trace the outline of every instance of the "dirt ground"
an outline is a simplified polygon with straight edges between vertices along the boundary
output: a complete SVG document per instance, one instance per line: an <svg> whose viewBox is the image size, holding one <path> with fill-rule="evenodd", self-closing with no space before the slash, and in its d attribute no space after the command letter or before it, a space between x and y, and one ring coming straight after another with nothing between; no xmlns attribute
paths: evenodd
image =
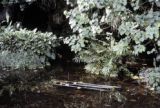
<svg viewBox="0 0 160 108"><path fill-rule="evenodd" d="M160 104L160 95L157 95L147 90L144 86L134 82L135 81L125 81L115 80L111 82L107 81L101 77L97 77L87 74L84 73L82 67L78 67L73 69L73 68L69 70L65 69L58 72L54 72L53 78L73 81L80 81L100 84L121 85L122 89L113 91L108 91L104 92L87 90L80 90L68 88L58 87L50 85L46 85L46 81L40 83L33 87L35 89L31 90L27 90L18 92L14 92L10 97L6 92L6 94L1 96L0 99L0 108L159 108ZM116 97L116 95L112 95L115 93L120 93L122 97Z"/></svg>

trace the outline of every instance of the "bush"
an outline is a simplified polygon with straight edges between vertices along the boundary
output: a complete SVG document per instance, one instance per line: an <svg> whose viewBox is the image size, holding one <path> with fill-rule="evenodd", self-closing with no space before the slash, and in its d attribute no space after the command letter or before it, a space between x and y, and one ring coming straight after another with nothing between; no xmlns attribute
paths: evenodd
<svg viewBox="0 0 160 108"><path fill-rule="evenodd" d="M32 31L30 31L26 29L16 29L12 26L10 25L7 27L1 27L0 30L0 89L0 96L5 91L9 91L10 95L11 94L17 90L26 90L28 89L37 82L49 78L51 73L46 73L45 69L41 69L48 64L50 59L54 60L56 56L55 48L59 46L60 45L60 41L56 36L51 33L44 33L36 31L36 29Z"/></svg>
<svg viewBox="0 0 160 108"><path fill-rule="evenodd" d="M146 84L149 88L153 88L157 93L160 93L160 67L156 68L152 68L146 69L140 72L139 75L141 79L141 82L146 83Z"/></svg>
<svg viewBox="0 0 160 108"><path fill-rule="evenodd" d="M16 30L11 26L10 26L6 28L1 30L0 35L0 63L1 67L21 68L25 68L25 67L29 68L33 67L31 68L41 67L42 65L46 65L48 62L48 58L55 60L55 49L58 45L59 47L59 41L56 36L51 33L45 33L37 32L36 29L32 31L31 31L24 29Z"/></svg>
<svg viewBox="0 0 160 108"><path fill-rule="evenodd" d="M154 54L158 53L160 44L159 35L160 37L159 30L160 24L159 1L155 0L146 0L148 1L140 0L88 0L90 1L83 0L72 1L67 0L67 3L74 7L68 11L63 12L69 20L69 24L73 31L73 34L68 37L64 39L64 42L72 47L70 48L77 53L79 58L87 63L86 68L88 70L91 72L106 74L118 71L118 67L116 71L117 62L114 62L117 58L125 56L136 56L140 54Z"/></svg>
<svg viewBox="0 0 160 108"><path fill-rule="evenodd" d="M24 68L34 69L38 67L43 67L43 62L41 62L40 58L38 58L40 57L31 52L26 52L22 51L18 52L13 52L13 53L9 51L0 51L1 52L0 55L0 66L3 68L8 68L6 67L13 69L26 69Z"/></svg>

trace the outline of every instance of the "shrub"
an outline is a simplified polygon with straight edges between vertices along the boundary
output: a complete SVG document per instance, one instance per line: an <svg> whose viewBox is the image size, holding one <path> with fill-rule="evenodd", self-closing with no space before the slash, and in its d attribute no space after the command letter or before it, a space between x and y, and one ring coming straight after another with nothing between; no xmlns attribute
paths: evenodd
<svg viewBox="0 0 160 108"><path fill-rule="evenodd" d="M88 70L91 72L101 73L106 74L114 72L116 66L117 68L117 62L116 64L115 59L126 55L130 56L136 56L140 54L154 54L158 53L160 44L159 35L160 37L159 30L160 24L159 1L155 0L146 0L148 1L140 0L88 0L90 1L82 0L73 1L71 0L67 0L67 3L74 7L68 11L63 12L69 20L70 26L74 33L68 37L64 39L64 43L65 43L72 47L70 48L77 53L79 58L87 63L86 68Z"/></svg>
<svg viewBox="0 0 160 108"><path fill-rule="evenodd" d="M0 66L3 68L8 68L6 67L13 69L26 69L24 68L34 69L38 67L43 67L43 65L39 57L40 56L38 56L31 52L26 52L22 51L18 52L13 52L13 53L10 51L0 51L1 52L0 55Z"/></svg>
<svg viewBox="0 0 160 108"><path fill-rule="evenodd" d="M157 93L160 93L160 67L156 68L152 68L146 69L140 72L139 75L141 79L141 82L146 83L146 84L149 88L153 88Z"/></svg>
<svg viewBox="0 0 160 108"><path fill-rule="evenodd" d="M16 30L11 26L1 30L0 35L0 62L2 67L7 67L7 66L15 68L34 67L34 68L40 66L44 65L48 62L47 59L48 58L55 60L55 49L58 45L59 47L59 41L56 36L51 33L45 33L37 32L36 29L32 31L31 31L24 29Z"/></svg>
<svg viewBox="0 0 160 108"><path fill-rule="evenodd" d="M50 77L49 73L46 73L44 69L42 69L44 66L48 64L50 59L54 60L56 56L55 55L56 53L54 49L60 45L60 41L56 36L51 33L44 33L36 31L36 29L32 31L26 30L28 29L20 29L16 30L14 27L9 25L8 27L1 27L0 30L0 89L0 96L5 91L9 91L10 95L11 94L17 90L25 90L29 89L32 84L35 84L36 81L41 81Z"/></svg>

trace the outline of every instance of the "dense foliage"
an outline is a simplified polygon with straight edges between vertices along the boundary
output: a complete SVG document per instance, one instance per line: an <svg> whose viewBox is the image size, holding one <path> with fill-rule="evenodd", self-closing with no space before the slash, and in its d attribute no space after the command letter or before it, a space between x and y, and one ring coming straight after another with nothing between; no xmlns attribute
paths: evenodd
<svg viewBox="0 0 160 108"><path fill-rule="evenodd" d="M48 62L47 59L48 58L55 60L55 47L59 46L59 42L56 36L51 33L45 33L37 32L36 29L32 31L29 31L25 29L15 30L12 26L8 26L10 27L1 30L0 35L0 63L2 67L21 68L29 67L30 68L34 68L39 67L44 65Z"/></svg>
<svg viewBox="0 0 160 108"><path fill-rule="evenodd" d="M147 87L151 89L157 91L155 92L160 93L160 68L158 67L156 68L150 68L143 70L139 73L139 77L140 75L141 81L139 82L146 83Z"/></svg>
<svg viewBox="0 0 160 108"><path fill-rule="evenodd" d="M158 53L159 49L159 43L160 43L159 39L160 15L159 11L160 7L159 5L159 1L155 0L144 1L142 0L88 0L90 1L82 0L77 0L77 2L67 1L67 3L74 6L74 8L68 11L64 12L67 18L69 18L69 23L73 31L73 35L72 35L64 40L65 43L72 47L72 51L78 53L80 60L87 62L86 69L95 73L99 72L105 74L112 73L116 66L114 62L116 58L126 55L138 55L142 53L149 54ZM150 48L147 47L150 46Z"/></svg>
<svg viewBox="0 0 160 108"><path fill-rule="evenodd" d="M160 51L160 4L159 0L94 0L65 0L68 5L70 9L65 11L64 12L69 21L70 26L72 31L69 36L65 38L63 36L64 43L69 45L72 51L74 51L77 55L74 60L78 62L85 62L86 64L85 69L90 72L96 74L103 74L108 76L115 75L121 71L129 71L125 67L125 63L122 63L124 57L139 57L139 55L152 55L150 59L156 58L156 55L159 55ZM31 31L24 29L16 30L11 27L1 30L0 37L0 65L7 67L7 66L15 68L23 67L35 67L40 66L47 63L47 59L55 59L55 47L59 46L59 39L56 38L56 36L49 33L42 33L35 30ZM65 9L64 7L56 6L56 0L49 2L44 0L40 0L41 7L48 12L53 13L60 9L60 12L52 16L50 20L54 20L58 21L57 26L55 31L59 29L58 24L62 20L58 19L52 17L57 16ZM155 77L159 75L159 71L153 69L146 71L152 74L145 74L150 76L143 76L147 79L145 82L152 87L159 89L159 77ZM11 2L22 3L21 0L3 0L4 4ZM29 3L35 0L22 0L23 2L27 2ZM62 4L63 0L58 3ZM67 34L63 33L68 36L68 31ZM157 66L156 62L154 66ZM153 80L147 80L151 78Z"/></svg>

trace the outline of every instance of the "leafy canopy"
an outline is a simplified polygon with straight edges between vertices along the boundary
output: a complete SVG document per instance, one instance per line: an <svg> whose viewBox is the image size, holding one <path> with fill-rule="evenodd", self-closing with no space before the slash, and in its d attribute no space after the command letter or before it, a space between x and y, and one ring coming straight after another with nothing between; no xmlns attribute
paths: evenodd
<svg viewBox="0 0 160 108"><path fill-rule="evenodd" d="M153 53L157 53L159 49L160 43L159 36L160 36L159 32L160 24L160 14L159 12L160 4L158 0L150 0L146 1L140 0L79 0L75 1L67 0L67 3L74 7L68 11L63 12L69 20L69 24L73 31L73 34L68 37L64 39L64 42L70 46L73 52L74 50L79 56L80 60L85 61L87 64L86 69L90 71L90 72L107 74L114 70L115 65L114 60L119 57L126 55L138 55L142 53L152 54ZM148 44L153 44L152 48L147 48Z"/></svg>

